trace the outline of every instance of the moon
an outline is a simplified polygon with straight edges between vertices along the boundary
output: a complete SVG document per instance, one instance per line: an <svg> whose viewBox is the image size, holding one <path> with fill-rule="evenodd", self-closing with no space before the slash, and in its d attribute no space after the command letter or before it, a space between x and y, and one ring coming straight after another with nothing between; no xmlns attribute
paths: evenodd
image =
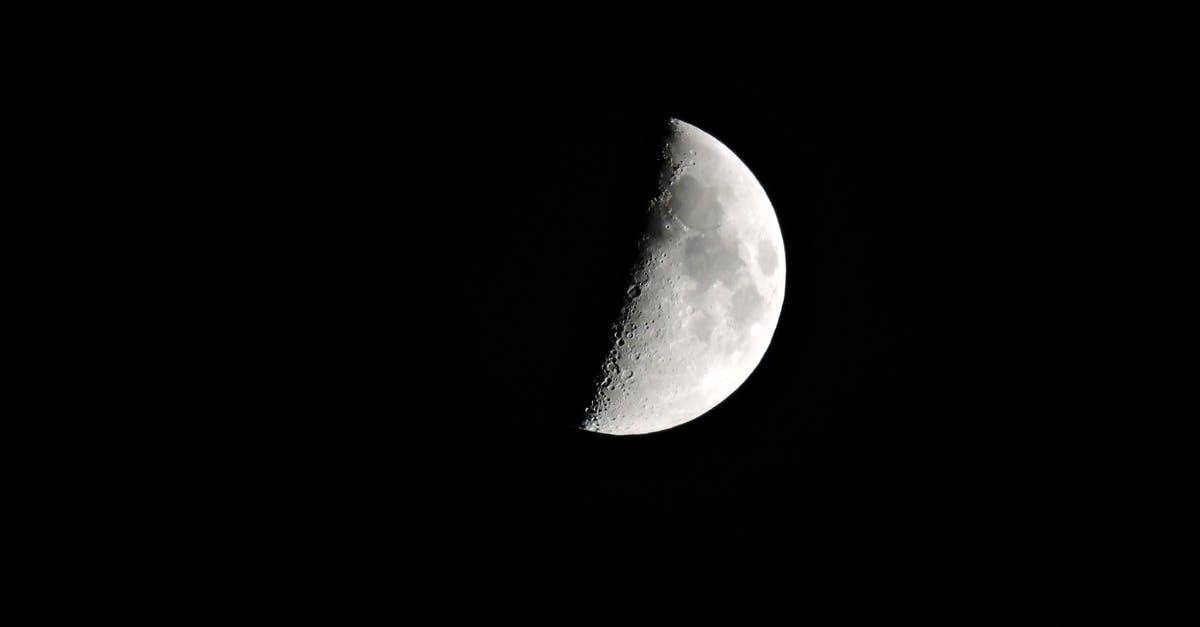
<svg viewBox="0 0 1200 627"><path fill-rule="evenodd" d="M644 434L665 430L690 421L711 410L741 386L761 361L772 338L782 310L786 270L783 242L776 214L762 186L746 166L729 148L707 133L683 121L671 119L657 195L650 203L648 224L613 333L613 344L604 362L593 398L579 427L587 431L616 435Z"/></svg>

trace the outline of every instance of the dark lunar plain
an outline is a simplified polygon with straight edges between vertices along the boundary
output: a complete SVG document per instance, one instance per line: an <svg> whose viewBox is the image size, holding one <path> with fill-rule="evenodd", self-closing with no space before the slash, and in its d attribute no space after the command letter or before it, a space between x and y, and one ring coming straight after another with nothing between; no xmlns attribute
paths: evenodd
<svg viewBox="0 0 1200 627"><path fill-rule="evenodd" d="M1002 349L1029 299L1015 303L992 295L1000 282L984 261L1019 203L1007 182L1025 178L1037 151L1019 141L1022 118L993 95L903 80L861 83L852 90L767 89L736 82L691 96L683 90L641 91L626 97L502 81L399 94L388 88L340 91L327 110L309 103L302 115L266 108L263 141L288 156L255 175L286 194L269 198L269 216L246 226L249 241L271 241L255 275L245 278L246 302L259 302L253 356L238 364L256 399L226 425L238 433L228 472L230 512L288 560L307 559L286 547L317 537L320 551L440 551L471 556L547 550L568 560L607 542L703 552L793 546L815 559L850 567L861 559L954 555L961 544L996 552L1018 543L1023 523L1006 504L1031 477L1040 426L1016 392L1031 385ZM612 437L576 430L607 344L658 175L660 142L670 116L695 124L731 148L759 179L775 207L786 245L787 281L783 313L767 355L743 386L707 415L674 429L644 436ZM1020 496L1037 501L1051 493L1041 489Z"/></svg>

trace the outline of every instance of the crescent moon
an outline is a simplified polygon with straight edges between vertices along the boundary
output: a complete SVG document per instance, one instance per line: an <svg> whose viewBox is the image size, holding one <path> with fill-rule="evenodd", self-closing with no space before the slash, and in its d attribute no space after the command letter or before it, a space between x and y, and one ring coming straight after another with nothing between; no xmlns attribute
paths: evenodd
<svg viewBox="0 0 1200 627"><path fill-rule="evenodd" d="M588 431L616 435L648 434L689 422L712 409L740 387L761 361L773 336L782 308L786 272L783 242L776 214L763 188L744 163L731 150L709 134L685 122L672 119L665 149L658 194L649 205L649 222L613 334L613 345L605 360L593 398L579 427Z"/></svg>

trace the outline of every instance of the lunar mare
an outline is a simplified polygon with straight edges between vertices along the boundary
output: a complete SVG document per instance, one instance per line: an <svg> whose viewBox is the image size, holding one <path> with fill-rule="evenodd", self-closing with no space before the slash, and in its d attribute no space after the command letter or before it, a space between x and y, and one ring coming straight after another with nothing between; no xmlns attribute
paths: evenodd
<svg viewBox="0 0 1200 627"><path fill-rule="evenodd" d="M786 272L782 237L774 210L760 183L733 152L710 135L686 122L672 119L657 196L650 202L648 230L642 239L639 258L631 274L626 300L613 327L613 345L605 360L597 391L579 428L614 435L644 434L669 429L699 417L728 397L749 377L766 352L781 313Z"/></svg>

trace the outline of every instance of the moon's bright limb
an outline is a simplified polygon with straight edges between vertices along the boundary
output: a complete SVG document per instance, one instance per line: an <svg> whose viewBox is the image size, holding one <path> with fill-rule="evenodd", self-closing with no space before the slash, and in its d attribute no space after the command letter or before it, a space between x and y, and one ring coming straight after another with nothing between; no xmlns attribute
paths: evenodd
<svg viewBox="0 0 1200 627"><path fill-rule="evenodd" d="M658 196L651 202L649 226L614 333L614 345L606 358L596 394L581 424L581 429L615 435L643 434L668 429L697 418L725 399L747 379L765 353L780 316L784 294L785 266L783 242L774 209L758 180L732 151L704 131L679 120L672 120Z"/></svg>

